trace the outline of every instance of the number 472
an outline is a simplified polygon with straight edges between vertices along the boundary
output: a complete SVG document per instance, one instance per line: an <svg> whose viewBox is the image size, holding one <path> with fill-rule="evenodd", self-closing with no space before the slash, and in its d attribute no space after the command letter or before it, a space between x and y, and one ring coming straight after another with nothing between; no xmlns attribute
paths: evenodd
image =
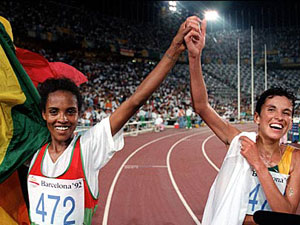
<svg viewBox="0 0 300 225"><path fill-rule="evenodd" d="M67 196L64 200L63 203L63 207L66 207L67 202L70 201L72 205L72 206L68 213L65 215L63 223L65 225L75 224L75 220L72 220L68 221L68 217L71 215L74 210L75 206L75 202L73 198L71 196ZM42 193L37 205L36 210L36 214L40 214L42 217L42 222L45 222L45 217L47 216L47 212L45 210L45 204L44 193ZM58 205L60 201L60 196L51 195L47 195L48 199L56 201L52 211L51 218L51 224L55 223L54 222L56 210Z"/></svg>

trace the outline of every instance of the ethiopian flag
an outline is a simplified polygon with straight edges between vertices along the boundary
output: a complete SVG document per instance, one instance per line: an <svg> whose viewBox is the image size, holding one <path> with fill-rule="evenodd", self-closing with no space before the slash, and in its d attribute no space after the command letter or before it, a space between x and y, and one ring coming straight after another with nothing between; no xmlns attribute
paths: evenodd
<svg viewBox="0 0 300 225"><path fill-rule="evenodd" d="M9 23L2 17L0 17L0 184L7 178L21 165L26 161L43 145L50 140L50 134L42 117L39 108L40 97L35 87L15 55L15 49L12 40L12 34Z"/></svg>

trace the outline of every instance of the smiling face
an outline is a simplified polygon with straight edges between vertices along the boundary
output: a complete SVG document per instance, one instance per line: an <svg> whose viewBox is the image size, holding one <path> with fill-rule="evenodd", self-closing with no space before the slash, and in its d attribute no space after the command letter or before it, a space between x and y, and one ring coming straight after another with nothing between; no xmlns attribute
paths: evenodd
<svg viewBox="0 0 300 225"><path fill-rule="evenodd" d="M72 137L75 129L77 125L79 114L78 110L77 99L75 95L68 91L59 90L49 94L47 99L45 111L42 112L42 117L46 120L47 126L51 134L52 139L52 143L60 143L62 144L68 142Z"/></svg>
<svg viewBox="0 0 300 225"><path fill-rule="evenodd" d="M292 113L293 107L291 101L287 97L283 96L275 96L273 97L268 97L265 102L262 106L260 114L256 112L254 118L255 122L259 125L259 135L265 138L277 141L290 129L292 122Z"/></svg>

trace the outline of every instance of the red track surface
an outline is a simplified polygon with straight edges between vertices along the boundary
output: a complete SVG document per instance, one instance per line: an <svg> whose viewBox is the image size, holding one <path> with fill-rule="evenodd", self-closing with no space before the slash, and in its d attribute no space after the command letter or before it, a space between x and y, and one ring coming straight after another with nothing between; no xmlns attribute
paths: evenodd
<svg viewBox="0 0 300 225"><path fill-rule="evenodd" d="M113 158L100 172L99 180L100 190L99 206L93 219L93 225L107 224L112 225L184 225L200 223L210 187L213 182L217 172L208 162L202 152L202 144L212 133L208 127L190 130L178 129L171 129L158 133L151 133L141 134L136 137L125 137L125 146L123 150L115 154ZM205 150L208 156L219 169L226 153L225 145L215 137L211 137L207 142L205 146ZM105 206L109 195L109 191L118 171L129 155L132 156L124 166L116 181L114 189L111 196L110 206L105 213ZM180 199L171 181L167 165L168 152L170 157L169 168L180 193L191 210L190 214ZM247 131L256 130L255 125L251 124L238 125L242 130ZM107 217L107 223L103 223L103 218L106 213ZM196 216L193 220L191 213ZM147 146L139 148L146 144Z"/></svg>

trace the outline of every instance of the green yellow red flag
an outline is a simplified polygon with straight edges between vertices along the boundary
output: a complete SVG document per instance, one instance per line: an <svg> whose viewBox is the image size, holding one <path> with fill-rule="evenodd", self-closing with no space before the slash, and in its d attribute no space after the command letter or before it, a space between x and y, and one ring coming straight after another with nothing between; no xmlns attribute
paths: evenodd
<svg viewBox="0 0 300 225"><path fill-rule="evenodd" d="M0 184L7 178L21 165L27 160L43 145L50 140L50 134L42 117L39 108L40 97L35 87L15 55L15 49L12 40L12 34L7 27L6 20L0 17Z"/></svg>

